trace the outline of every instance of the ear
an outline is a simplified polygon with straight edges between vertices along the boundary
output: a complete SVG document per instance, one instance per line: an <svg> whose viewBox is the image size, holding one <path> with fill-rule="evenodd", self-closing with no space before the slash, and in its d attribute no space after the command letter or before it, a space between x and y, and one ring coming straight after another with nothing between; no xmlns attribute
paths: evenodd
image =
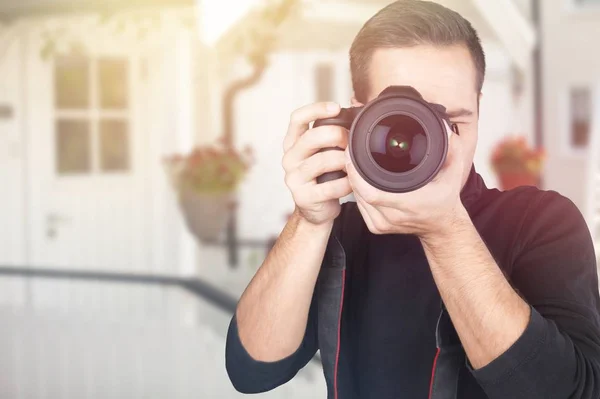
<svg viewBox="0 0 600 399"><path fill-rule="evenodd" d="M352 107L361 107L365 105L361 103L353 96L351 100L351 103Z"/></svg>

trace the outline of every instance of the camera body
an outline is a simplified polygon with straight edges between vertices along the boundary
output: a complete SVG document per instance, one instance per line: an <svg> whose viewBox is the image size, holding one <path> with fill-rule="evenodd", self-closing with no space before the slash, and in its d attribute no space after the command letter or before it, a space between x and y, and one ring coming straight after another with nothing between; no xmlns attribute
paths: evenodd
<svg viewBox="0 0 600 399"><path fill-rule="evenodd" d="M349 152L354 166L363 179L373 186L384 191L398 193L414 191L429 183L436 176L446 160L449 140L448 128L450 124L446 115L445 106L426 102L419 92L410 86L389 86L378 97L362 107L342 108L339 114L335 117L315 121L313 128L326 125L337 125L349 130ZM347 176L343 171L325 173L317 179L318 184ZM327 148L320 151L341 150L340 148Z"/></svg>

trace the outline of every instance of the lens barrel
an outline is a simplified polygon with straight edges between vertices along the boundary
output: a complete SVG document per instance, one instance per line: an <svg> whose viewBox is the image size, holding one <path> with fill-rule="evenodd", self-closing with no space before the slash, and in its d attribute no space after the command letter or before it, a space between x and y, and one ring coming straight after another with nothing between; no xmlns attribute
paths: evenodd
<svg viewBox="0 0 600 399"><path fill-rule="evenodd" d="M404 90L388 91L364 107L356 117L352 126L349 144L351 158L359 174L370 184L384 191L393 192L406 192L413 191L425 185L435 177L445 162L448 146L448 137L445 120L440 107L426 102L413 90Z"/></svg>

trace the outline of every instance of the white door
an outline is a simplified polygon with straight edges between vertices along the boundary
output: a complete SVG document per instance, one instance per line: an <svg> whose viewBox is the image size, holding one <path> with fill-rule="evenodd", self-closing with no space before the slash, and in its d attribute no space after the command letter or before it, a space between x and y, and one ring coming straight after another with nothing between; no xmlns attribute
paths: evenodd
<svg viewBox="0 0 600 399"><path fill-rule="evenodd" d="M144 69L138 54L114 51L94 52L88 55L57 56L49 61L40 57L40 41L31 33L26 54L26 112L27 124L28 186L29 266L41 267L128 272L145 272L151 258L148 175L149 171L144 118L146 84L142 79ZM63 295L54 291L53 297Z"/></svg>
<svg viewBox="0 0 600 399"><path fill-rule="evenodd" d="M27 187L28 265L35 267L169 275L194 272L195 243L185 229L162 163L164 155L190 149L193 137L191 91L190 33L178 35L178 31L146 46L132 46L97 38L95 43L89 43L86 55L58 56L46 61L39 56L42 43L39 33L32 32L27 40L24 100L27 137ZM35 281L31 290L32 302L37 306L67 307L78 306L86 310L96 305L87 302L102 295L87 293L102 288L94 283L64 283L65 290L43 281ZM127 302L136 301L135 286L115 286L113 292L99 307L113 314L116 309L128 308Z"/></svg>

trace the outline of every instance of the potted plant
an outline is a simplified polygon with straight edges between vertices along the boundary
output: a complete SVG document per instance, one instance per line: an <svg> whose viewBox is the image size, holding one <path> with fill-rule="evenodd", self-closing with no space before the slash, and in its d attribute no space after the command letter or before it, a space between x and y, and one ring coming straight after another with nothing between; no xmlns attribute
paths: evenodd
<svg viewBox="0 0 600 399"><path fill-rule="evenodd" d="M535 149L528 146L524 137L508 137L499 142L492 154L491 164L499 179L502 190L509 190L521 186L535 186L539 184L541 172L545 158L545 154L543 149Z"/></svg>
<svg viewBox="0 0 600 399"><path fill-rule="evenodd" d="M173 155L166 158L165 163L172 184L177 194L179 204L187 226L197 239L205 243L210 243L218 240L227 223L231 208L235 205L235 195L238 187L247 174L252 162L252 151L248 146L245 150L240 151L220 143L219 145L198 146L186 155Z"/></svg>

